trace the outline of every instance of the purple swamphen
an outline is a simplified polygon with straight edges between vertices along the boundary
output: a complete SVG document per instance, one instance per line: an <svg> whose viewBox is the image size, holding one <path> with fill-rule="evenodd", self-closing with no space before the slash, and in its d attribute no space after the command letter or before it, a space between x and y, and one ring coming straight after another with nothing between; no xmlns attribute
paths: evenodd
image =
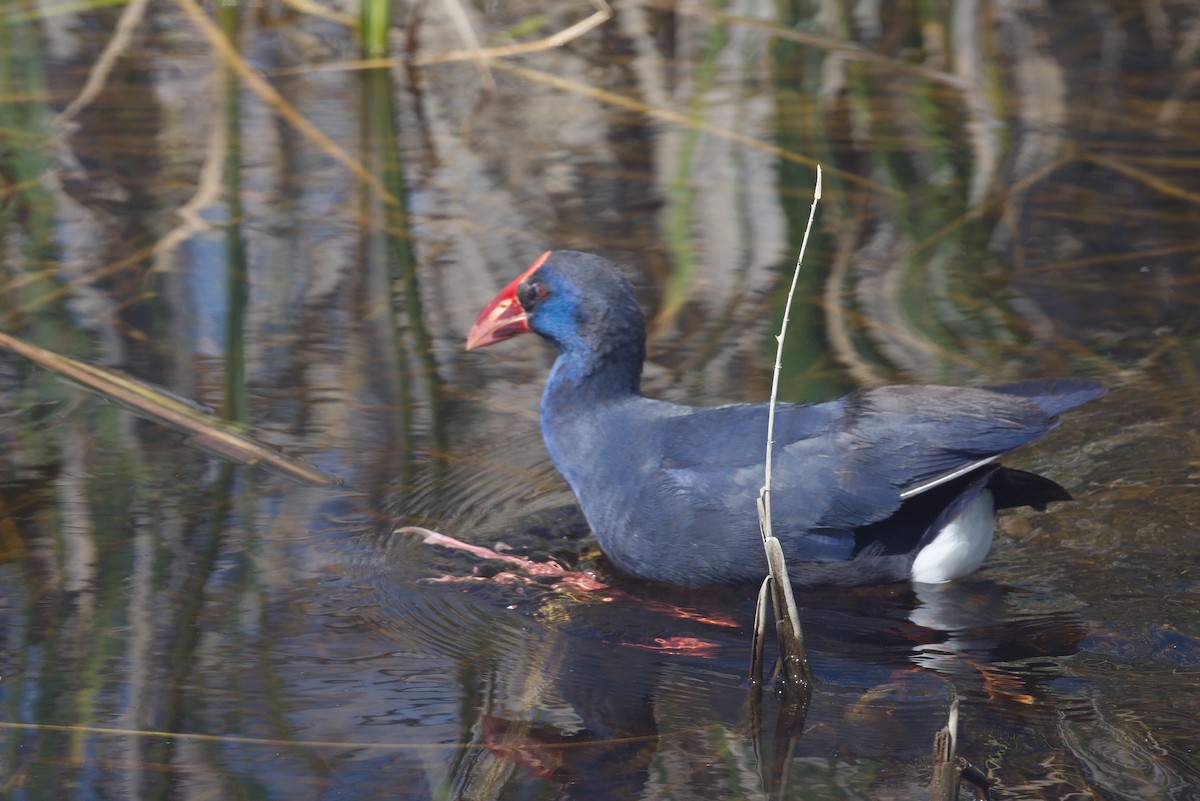
<svg viewBox="0 0 1200 801"><path fill-rule="evenodd" d="M768 407L763 403L694 408L649 398L639 392L646 344L643 317L626 278L616 265L594 254L554 250L543 255L483 308L467 338L468 351L533 331L559 349L541 400L541 429L552 460L573 491L606 556L621 571L643 579L685 586L752 581L765 572L755 501L763 481ZM794 584L862 586L906 580L939 584L975 572L988 554L995 526L995 510L1071 499L1064 489L1048 478L1000 466L995 460L1008 451L1042 436L1057 424L1056 415L1103 394L1105 389L1088 380L1050 379L972 388L897 386L860 390L834 402L777 405L772 494L774 534L780 539Z"/></svg>

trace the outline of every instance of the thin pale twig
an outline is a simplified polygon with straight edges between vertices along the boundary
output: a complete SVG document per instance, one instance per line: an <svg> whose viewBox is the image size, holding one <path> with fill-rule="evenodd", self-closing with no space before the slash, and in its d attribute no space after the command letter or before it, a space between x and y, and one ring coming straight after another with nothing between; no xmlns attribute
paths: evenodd
<svg viewBox="0 0 1200 801"><path fill-rule="evenodd" d="M820 165L816 166L816 183L808 220L786 301L779 335L777 337L777 351L773 374L769 405L767 439L765 458L765 480L762 493L767 525L763 533L764 543L770 535L771 508L770 501L774 437L774 429L779 381L782 368L783 349L792 305L800 271L815 216L815 211L822 194L822 171Z"/></svg>
<svg viewBox="0 0 1200 801"><path fill-rule="evenodd" d="M338 12L327 8L312 0L283 0L284 4L300 12L316 17L329 20L351 28L359 28L359 21L355 16Z"/></svg>
<svg viewBox="0 0 1200 801"><path fill-rule="evenodd" d="M159 239L153 247L156 271L162 272L168 269L165 264L166 256L181 244L197 234L208 230L213 226L199 213L222 198L224 159L227 141L226 127L220 119L213 126L204 162L201 169L196 191L190 199L175 212L183 221Z"/></svg>
<svg viewBox="0 0 1200 801"><path fill-rule="evenodd" d="M488 64L488 57L484 54L477 35L464 8L459 0L442 0L461 38L467 44L467 52L471 54L471 60L475 63L480 80L485 90L490 93L496 91L496 84Z"/></svg>
<svg viewBox="0 0 1200 801"><path fill-rule="evenodd" d="M590 0L596 11L584 19L550 35L537 40L490 47L482 47L476 50L463 49L410 57L398 57L376 58L305 66L270 71L272 75L304 74L322 71L347 71L408 66L424 67L466 61L500 59L552 50L563 46L581 37L611 19L613 14L611 7L605 0ZM393 36L404 37L404 31L393 31Z"/></svg>
<svg viewBox="0 0 1200 801"><path fill-rule="evenodd" d="M197 27L225 62L239 77L245 85L286 121L340 164L373 189L377 195L389 204L398 205L400 201L389 193L378 177L367 170L363 164L351 156L285 100L279 92L257 71L247 64L224 33L194 0L175 0L176 4Z"/></svg>
<svg viewBox="0 0 1200 801"><path fill-rule="evenodd" d="M131 0L123 11L112 36L109 40L100 56L93 65L83 88L73 101L55 118L55 125L64 126L70 123L80 110L92 102L102 91L118 59L128 46L136 29L142 21L149 0Z"/></svg>
<svg viewBox="0 0 1200 801"><path fill-rule="evenodd" d="M487 59L502 58L539 52L561 47L591 31L611 19L613 13L610 5L604 0L590 0L596 11L584 19L562 30L536 41L484 48L477 51L463 50L419 56L406 62L415 66L426 66L482 58Z"/></svg>
<svg viewBox="0 0 1200 801"><path fill-rule="evenodd" d="M817 205L822 195L822 170L818 164L813 200L786 302L780 332L777 338L777 351L769 407L764 473L764 484L759 493L758 504L760 527L770 580L772 600L777 620L776 631L789 689L800 693L805 700L811 691L813 677L803 642L803 635L781 544L772 532L770 495L771 491L775 417L779 380L782 369L782 356L788 321L800 270L809 239ZM762 632L756 632L755 636L760 637Z"/></svg>

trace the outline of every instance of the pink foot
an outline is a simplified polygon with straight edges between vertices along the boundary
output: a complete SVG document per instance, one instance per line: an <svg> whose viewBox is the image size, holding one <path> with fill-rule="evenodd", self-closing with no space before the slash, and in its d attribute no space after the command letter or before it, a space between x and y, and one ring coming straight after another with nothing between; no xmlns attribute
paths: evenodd
<svg viewBox="0 0 1200 801"><path fill-rule="evenodd" d="M533 577L555 576L560 578L558 585L581 591L593 591L607 588L607 586L586 573L568 570L553 562L539 562L498 552L488 548L471 544L421 527L410 526L396 529L397 533L411 534L420 537L425 543L455 550L461 550L479 558L502 562L511 565L524 576L507 571L485 579L499 583L533 583ZM465 580L486 580L477 575ZM449 577L443 577L440 581L456 581Z"/></svg>
<svg viewBox="0 0 1200 801"><path fill-rule="evenodd" d="M714 611L701 612L658 601L634 598L621 590L612 588L584 572L572 571L552 562L536 562L465 542L421 527L410 526L396 529L396 532L418 536L426 543L468 553L478 558L504 563L514 568L486 576L476 575L456 577L446 576L431 580L438 583L462 583L485 582L508 585L540 585L536 578L552 576L560 579L552 585L554 589L565 589L585 593L608 589L603 595L589 596L594 601L611 602L619 599L633 600L647 610L672 618L694 621L721 628L737 628L740 624L733 616ZM704 657L715 656L717 646L704 640L693 638L668 637L655 640L653 644L626 644L631 646L679 655L688 654Z"/></svg>

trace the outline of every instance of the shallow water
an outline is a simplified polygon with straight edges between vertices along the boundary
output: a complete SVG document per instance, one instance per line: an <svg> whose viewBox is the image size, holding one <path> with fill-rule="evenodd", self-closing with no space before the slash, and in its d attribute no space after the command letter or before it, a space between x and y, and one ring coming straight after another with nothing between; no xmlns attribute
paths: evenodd
<svg viewBox="0 0 1200 801"><path fill-rule="evenodd" d="M961 698L960 752L990 778L996 798L1193 798L1200 777L1195 672L1200 662L1198 320L1196 12L1185 4L956 3L938 13L868 6L619 6L615 17L567 46L492 63L495 92L463 62L366 72L316 67L359 57L345 26L282 7L229 8L246 62L348 158L283 120L251 85L224 74L187 3L153 6L95 100L56 125L112 35L122 8L71 12L15 4L0 14L0 236L4 237L3 332L194 398L261 440L343 479L316 487L216 456L207 445L4 352L0 370L0 796L15 798L926 798L933 736ZM539 440L536 406L551 354L528 338L467 355L461 343L477 310L547 247L601 251L626 266L652 323L646 391L681 403L764 400L784 293L808 213L815 159L827 180L790 330L782 392L789 400L816 400L871 382L979 383L1045 375L1093 376L1113 390L1008 462L1069 486L1078 503L1006 516L983 571L946 587L801 592L798 598L818 686L805 718L788 721L770 694L760 743L746 709L752 588L674 590L621 579L606 566ZM591 591L511 580L501 565L424 543L398 527L420 526L491 548L583 565L611 586ZM537 39L588 16L589 5L467 9L484 44ZM416 61L463 46L442 5L425 5L412 41Z"/></svg>

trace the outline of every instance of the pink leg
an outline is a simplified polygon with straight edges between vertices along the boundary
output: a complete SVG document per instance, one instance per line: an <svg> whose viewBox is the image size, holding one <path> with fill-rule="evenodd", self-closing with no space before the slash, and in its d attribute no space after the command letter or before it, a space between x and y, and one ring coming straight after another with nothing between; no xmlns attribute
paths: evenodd
<svg viewBox="0 0 1200 801"><path fill-rule="evenodd" d="M568 570L552 562L538 562L506 554L502 554L486 547L474 545L421 527L411 526L396 529L397 533L412 534L421 538L425 543L467 552L479 558L498 561L512 565L529 576L561 576L564 584L578 590L591 591L608 587L586 574ZM510 578L513 574L500 574Z"/></svg>

